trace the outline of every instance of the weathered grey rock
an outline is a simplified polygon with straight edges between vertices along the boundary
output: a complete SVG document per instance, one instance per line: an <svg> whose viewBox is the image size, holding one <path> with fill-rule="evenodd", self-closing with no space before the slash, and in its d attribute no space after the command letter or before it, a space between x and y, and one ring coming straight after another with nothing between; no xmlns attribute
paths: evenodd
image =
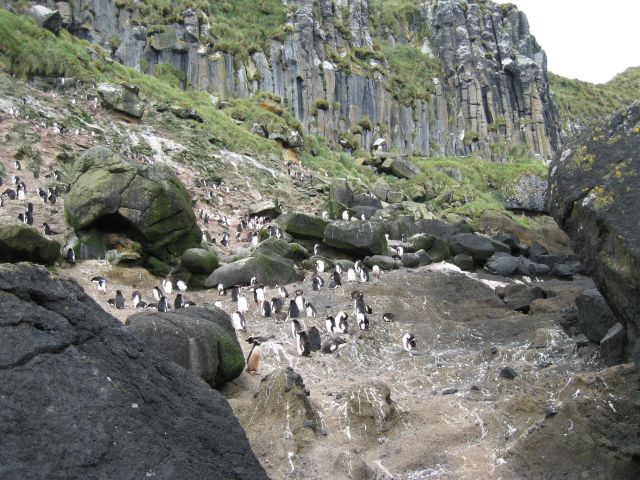
<svg viewBox="0 0 640 480"><path fill-rule="evenodd" d="M415 252L421 249L427 251L433 246L435 242L435 238L434 236L422 233L419 233L407 238L405 245L405 251L410 252Z"/></svg>
<svg viewBox="0 0 640 480"><path fill-rule="evenodd" d="M464 270L469 270L473 269L474 262L472 257L468 255L464 254L459 254L454 256L453 263L461 269Z"/></svg>
<svg viewBox="0 0 640 480"><path fill-rule="evenodd" d="M548 265L536 263L524 257L520 257L519 260L518 270L522 275L536 276L545 275L549 273L551 269Z"/></svg>
<svg viewBox="0 0 640 480"><path fill-rule="evenodd" d="M603 296L597 289L590 289L584 291L576 297L577 317L577 324L579 329L593 342L600 342L606 334L608 330L616 324L617 320Z"/></svg>
<svg viewBox="0 0 640 480"><path fill-rule="evenodd" d="M387 385L378 381L373 381L351 387L342 398L340 410L345 412L344 419L348 426L351 433L359 438L375 438L394 427L398 419L395 404L391 398L391 391Z"/></svg>
<svg viewBox="0 0 640 480"><path fill-rule="evenodd" d="M171 169L163 166L144 166L133 163L107 148L99 146L86 151L74 164L74 174L69 183L69 192L65 200L65 215L68 222L77 232L93 229L103 233L116 232L140 243L145 254L164 260L181 255L187 249L199 246L203 235L196 223L188 193Z"/></svg>
<svg viewBox="0 0 640 480"><path fill-rule="evenodd" d="M198 248L191 248L184 251L181 258L181 265L191 273L202 274L209 274L217 268L219 264L218 256L215 251Z"/></svg>
<svg viewBox="0 0 640 480"><path fill-rule="evenodd" d="M253 216L265 216L271 218L275 218L282 213L281 207L276 200L266 200L250 205L249 210L249 214Z"/></svg>
<svg viewBox="0 0 640 480"><path fill-rule="evenodd" d="M383 162L381 169L390 173L400 178L406 179L410 179L414 177L420 173L420 169L408 160L403 158L389 158Z"/></svg>
<svg viewBox="0 0 640 480"><path fill-rule="evenodd" d="M239 344L229 315L217 307L211 306L206 308L198 307L183 308L163 313L155 312L136 313L128 317L125 324L142 342L147 348L191 371L213 387L235 378L241 374L245 365L243 353Z"/></svg>
<svg viewBox="0 0 640 480"><path fill-rule="evenodd" d="M33 5L28 9L28 13L41 27L51 31L56 34L59 32L62 27L62 17L59 11L50 9L43 5Z"/></svg>
<svg viewBox="0 0 640 480"><path fill-rule="evenodd" d="M344 205L348 207L352 206L353 202L353 193L348 183L347 179L341 178L337 178L332 181L330 188L329 198Z"/></svg>
<svg viewBox="0 0 640 480"><path fill-rule="evenodd" d="M491 257L495 253L495 249L490 239L473 233L460 233L452 236L450 241L451 247L454 253L458 254L462 253L470 255L474 260L479 261L485 260Z"/></svg>
<svg viewBox="0 0 640 480"><path fill-rule="evenodd" d="M148 349L120 322L106 313L76 284L69 280L51 277L45 268L31 264L0 265L0 336L3 340L0 356L0 408L2 412L0 461L3 477L32 479L143 478L151 473L159 478L178 477L191 480L210 477L248 479L268 479L251 450L245 434L224 397L191 373Z"/></svg>
<svg viewBox="0 0 640 480"><path fill-rule="evenodd" d="M636 213L640 211L639 178L637 174L640 169L640 135L636 132L640 117L640 103L635 103L590 129L566 144L562 152L558 152L550 167L549 210L561 227L570 237L573 249L578 254L603 295L628 333L630 355L638 367L640 363L640 259L640 226Z"/></svg>
<svg viewBox="0 0 640 480"><path fill-rule="evenodd" d="M142 259L140 252L136 251L120 251L113 249L115 250L109 250L105 252L104 259L112 265L129 264L134 264L139 263Z"/></svg>
<svg viewBox="0 0 640 480"><path fill-rule="evenodd" d="M383 270L394 270L400 268L400 262L396 261L392 257L384 255L374 255L365 258L364 261L365 265L371 268L375 265L377 265Z"/></svg>
<svg viewBox="0 0 640 480"><path fill-rule="evenodd" d="M53 265L60 256L61 250L61 246L59 242L45 238L35 228L22 224L15 224L13 225L0 225L0 262L9 262L13 263L26 261L48 265Z"/></svg>
<svg viewBox="0 0 640 480"><path fill-rule="evenodd" d="M495 252L487 261L484 268L488 272L495 275L508 276L512 275L517 271L520 264L521 257L514 257L509 254L501 252Z"/></svg>
<svg viewBox="0 0 640 480"><path fill-rule="evenodd" d="M401 258L401 262L404 267L409 268L415 268L419 266L420 264L420 257L415 253L405 253Z"/></svg>
<svg viewBox="0 0 640 480"><path fill-rule="evenodd" d="M512 193L505 201L505 208L512 210L523 210L542 213L547 211L545 197L548 186L547 180L535 175L522 176L512 188Z"/></svg>
<svg viewBox="0 0 640 480"><path fill-rule="evenodd" d="M382 208L382 204L380 200L375 196L364 193L354 193L351 207L368 207L372 208L376 210Z"/></svg>
<svg viewBox="0 0 640 480"><path fill-rule="evenodd" d="M324 243L332 247L357 253L380 255L387 252L387 243L384 235L385 231L382 224L378 222L366 221L349 222L341 221L329 223L325 228L324 237Z"/></svg>
<svg viewBox="0 0 640 480"><path fill-rule="evenodd" d="M523 284L508 284L504 290L504 300L508 309L519 311L523 313L528 313L532 301L539 298L546 298L546 295L540 287L529 287Z"/></svg>
<svg viewBox="0 0 640 480"><path fill-rule="evenodd" d="M288 212L279 216L274 222L279 225L288 233L297 238L308 238L321 240L324 236L324 232L326 227L329 222L323 218L298 212Z"/></svg>
<svg viewBox="0 0 640 480"><path fill-rule="evenodd" d="M451 256L451 250L449 244L445 241L439 238L436 238L433 245L427 252L435 263L446 259Z"/></svg>
<svg viewBox="0 0 640 480"><path fill-rule="evenodd" d="M195 109L176 105L170 106L170 111L177 117L182 119L186 119L193 120L199 123L204 123L204 119Z"/></svg>
<svg viewBox="0 0 640 480"><path fill-rule="evenodd" d="M513 379L518 375L516 371L511 367L505 367L503 368L502 368L499 374L500 377L508 379Z"/></svg>
<svg viewBox="0 0 640 480"><path fill-rule="evenodd" d="M127 85L107 83L101 83L97 85L97 90L103 102L108 107L119 112L127 114L135 118L141 118L144 113L144 103L139 97L137 87Z"/></svg>
<svg viewBox="0 0 640 480"><path fill-rule="evenodd" d="M624 328L620 322L618 322L610 328L600 342L600 355L608 366L616 365L622 363L626 360L627 340L627 334Z"/></svg>
<svg viewBox="0 0 640 480"><path fill-rule="evenodd" d="M400 203L406 200L407 199L406 195L402 192L398 191L388 191L386 201L389 203Z"/></svg>

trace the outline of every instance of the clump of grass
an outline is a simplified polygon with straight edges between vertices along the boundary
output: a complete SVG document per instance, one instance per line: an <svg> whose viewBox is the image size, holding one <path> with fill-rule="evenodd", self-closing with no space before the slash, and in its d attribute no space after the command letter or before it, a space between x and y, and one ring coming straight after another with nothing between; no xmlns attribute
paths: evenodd
<svg viewBox="0 0 640 480"><path fill-rule="evenodd" d="M157 78L175 88L180 88L182 84L186 81L186 77L185 73L180 70L176 68L171 64L163 63L159 63L154 66L153 71L153 75Z"/></svg>

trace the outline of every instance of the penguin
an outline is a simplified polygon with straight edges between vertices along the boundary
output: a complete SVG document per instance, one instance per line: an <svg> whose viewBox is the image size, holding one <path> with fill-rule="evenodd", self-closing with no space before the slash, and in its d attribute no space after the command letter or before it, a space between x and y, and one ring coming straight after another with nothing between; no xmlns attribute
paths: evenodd
<svg viewBox="0 0 640 480"><path fill-rule="evenodd" d="M39 187L38 186L37 191L38 195L42 198L43 202L45 202L46 204L47 198L47 192Z"/></svg>
<svg viewBox="0 0 640 480"><path fill-rule="evenodd" d="M305 304L305 300L303 296L303 292L299 289L296 293L295 302L299 311L303 310L305 309L304 304Z"/></svg>
<svg viewBox="0 0 640 480"><path fill-rule="evenodd" d="M288 298L289 295L287 289L284 287L282 287L277 284L276 283L276 288L281 298Z"/></svg>
<svg viewBox="0 0 640 480"><path fill-rule="evenodd" d="M330 315L328 315L325 320L326 330L327 328L328 333L336 333L337 331L336 322L334 317Z"/></svg>
<svg viewBox="0 0 640 480"><path fill-rule="evenodd" d="M4 205L4 197L2 196L0 196L0 207L3 207Z"/></svg>
<svg viewBox="0 0 640 480"><path fill-rule="evenodd" d="M222 296L226 295L226 291L224 286L221 282L217 287L218 293L221 297Z"/></svg>
<svg viewBox="0 0 640 480"><path fill-rule="evenodd" d="M313 274L315 275L312 278L312 290L316 291L320 289L324 284L324 280L317 274Z"/></svg>
<svg viewBox="0 0 640 480"><path fill-rule="evenodd" d="M329 215L328 211L323 211L321 215L323 219L329 219Z"/></svg>
<svg viewBox="0 0 640 480"><path fill-rule="evenodd" d="M251 240L251 245L256 248L259 242L258 233L256 232L255 231L252 235Z"/></svg>
<svg viewBox="0 0 640 480"><path fill-rule="evenodd" d="M291 327L292 337L294 337L295 338L298 333L304 330L304 328L300 321L294 318L291 322Z"/></svg>
<svg viewBox="0 0 640 480"><path fill-rule="evenodd" d="M174 309L177 309L184 308L185 304L183 297L184 296L180 293L178 293L175 298L174 303Z"/></svg>
<svg viewBox="0 0 640 480"><path fill-rule="evenodd" d="M248 305L247 300L245 296L241 294L239 294L237 302L237 309L242 313L244 313L248 311Z"/></svg>
<svg viewBox="0 0 640 480"><path fill-rule="evenodd" d="M141 300L135 305L134 309L135 308L144 309L149 308L153 305L155 306L155 304L147 304L147 303Z"/></svg>
<svg viewBox="0 0 640 480"><path fill-rule="evenodd" d="M354 303L354 310L356 314L362 314L366 313L367 308L363 298L363 295L359 295L356 299Z"/></svg>
<svg viewBox="0 0 640 480"><path fill-rule="evenodd" d="M69 247L66 253L65 258L68 264L74 265L76 264L76 260L75 253L73 249L74 248Z"/></svg>
<svg viewBox="0 0 640 480"><path fill-rule="evenodd" d="M157 308L158 312L167 312L169 309L169 305L167 297L163 296L161 296L157 304Z"/></svg>
<svg viewBox="0 0 640 480"><path fill-rule="evenodd" d="M171 294L173 290L173 286L172 282L168 279L164 279L162 283L163 288L165 295L169 295Z"/></svg>
<svg viewBox="0 0 640 480"><path fill-rule="evenodd" d="M347 272L347 280L350 282L355 282L356 280L356 273L354 269L350 268L349 268Z"/></svg>
<svg viewBox="0 0 640 480"><path fill-rule="evenodd" d="M152 293L153 297L156 301L156 302L160 301L161 297L163 296L162 293L161 289L157 286L156 286L152 289Z"/></svg>
<svg viewBox="0 0 640 480"><path fill-rule="evenodd" d="M125 299L121 291L116 289L115 306L118 309L123 309L125 305Z"/></svg>
<svg viewBox="0 0 640 480"><path fill-rule="evenodd" d="M305 303L306 315L309 318L316 318L316 310L314 306L311 303L307 302Z"/></svg>
<svg viewBox="0 0 640 480"><path fill-rule="evenodd" d="M271 315L271 306L269 302L265 300L261 303L261 315L264 317L270 317Z"/></svg>
<svg viewBox="0 0 640 480"><path fill-rule="evenodd" d="M369 320L366 314L362 313L358 313L356 317L357 322L358 324L358 328L361 330L368 330L369 328Z"/></svg>
<svg viewBox="0 0 640 480"><path fill-rule="evenodd" d="M334 271L331 275L331 281L329 285L329 288L333 289L337 288L342 285L341 282L341 278L340 274L336 271Z"/></svg>
<svg viewBox="0 0 640 480"><path fill-rule="evenodd" d="M281 312L283 307L283 303L282 299L277 297L273 297L271 300L271 309L273 313L279 313Z"/></svg>
<svg viewBox="0 0 640 480"><path fill-rule="evenodd" d="M256 276L252 276L250 280L250 286L256 286L258 281L258 280Z"/></svg>
<svg viewBox="0 0 640 480"><path fill-rule="evenodd" d="M346 210L344 210L341 216L343 221L348 221L349 219L349 212Z"/></svg>
<svg viewBox="0 0 640 480"><path fill-rule="evenodd" d="M96 276L94 276L91 280L91 282L96 284L98 292L104 294L106 294L106 290L108 282L107 281L104 277Z"/></svg>
<svg viewBox="0 0 640 480"><path fill-rule="evenodd" d="M232 315L232 324L235 330L239 331L240 330L246 330L246 321L244 315L239 311L235 311Z"/></svg>
<svg viewBox="0 0 640 480"><path fill-rule="evenodd" d="M184 308L188 308L196 306L196 303L192 301L187 301L185 302L184 303Z"/></svg>
<svg viewBox="0 0 640 480"><path fill-rule="evenodd" d="M261 303L265 301L266 291L265 287L263 285L256 287L254 290L254 294L255 302L257 303Z"/></svg>
<svg viewBox="0 0 640 480"><path fill-rule="evenodd" d="M319 259L319 260L316 261L316 271L317 273L321 273L324 272L325 268L325 263L324 261Z"/></svg>
<svg viewBox="0 0 640 480"><path fill-rule="evenodd" d="M349 326L347 321L348 319L348 315L345 311L340 311L336 317L335 319L336 327L336 331L339 333L348 333L348 330Z"/></svg>
<svg viewBox="0 0 640 480"><path fill-rule="evenodd" d="M260 347L261 343L262 343L258 337L249 337L246 342L252 343L251 349L247 357L246 364L246 371L252 374L256 374L259 366L261 355L261 351Z"/></svg>
<svg viewBox="0 0 640 480"><path fill-rule="evenodd" d="M231 298L233 302L237 302L240 295L240 289L238 286L234 286L232 290L231 297Z"/></svg>
<svg viewBox="0 0 640 480"><path fill-rule="evenodd" d="M320 251L320 244L315 244L313 248L313 251L314 255L319 255Z"/></svg>
<svg viewBox="0 0 640 480"><path fill-rule="evenodd" d="M329 354L333 353L347 346L346 341L340 338L334 338L327 341L323 344L321 349L322 353Z"/></svg>
<svg viewBox="0 0 640 480"><path fill-rule="evenodd" d="M301 331L297 336L296 341L297 349L299 356L310 356L311 350L310 341L306 331Z"/></svg>
<svg viewBox="0 0 640 480"><path fill-rule="evenodd" d="M24 190L22 187L22 185L18 185L16 189L17 196L18 200L20 200L22 201L26 199L26 195Z"/></svg>
<svg viewBox="0 0 640 480"><path fill-rule="evenodd" d="M138 306L141 301L141 293L138 291L134 291L132 294L132 300L133 306L134 308L138 308Z"/></svg>
<svg viewBox="0 0 640 480"><path fill-rule="evenodd" d="M227 234L224 234L221 241L220 240L220 244L224 246L225 248L229 243L229 238Z"/></svg>
<svg viewBox="0 0 640 480"><path fill-rule="evenodd" d="M11 200L15 200L16 198L16 194L15 190L11 189L6 189L3 194L4 195L5 195Z"/></svg>
<svg viewBox="0 0 640 480"><path fill-rule="evenodd" d="M402 340L403 347L405 351L410 352L415 350L416 348L416 343L415 338L413 334L407 332L403 335Z"/></svg>
<svg viewBox="0 0 640 480"><path fill-rule="evenodd" d="M34 208L32 203L30 201L27 205L27 212L31 213L32 214L33 214Z"/></svg>
<svg viewBox="0 0 640 480"><path fill-rule="evenodd" d="M214 306L216 306L218 308L222 309L222 302L218 300L216 301L214 301Z"/></svg>
<svg viewBox="0 0 640 480"><path fill-rule="evenodd" d="M358 290L353 290L350 295L350 298L355 301L358 297L360 297L364 295L364 293Z"/></svg>
<svg viewBox="0 0 640 480"><path fill-rule="evenodd" d="M298 318L299 316L299 309L297 304L295 300L290 300L289 308L287 313L290 318Z"/></svg>
<svg viewBox="0 0 640 480"><path fill-rule="evenodd" d="M367 269L365 268L367 267L362 267L359 273L361 282L365 283L369 281L369 274Z"/></svg>
<svg viewBox="0 0 640 480"><path fill-rule="evenodd" d="M19 160L15 160L14 165L16 170L21 170L21 164Z"/></svg>
<svg viewBox="0 0 640 480"><path fill-rule="evenodd" d="M363 264L362 260L357 260L354 265L354 269L357 274L361 274L360 273L364 267L364 262Z"/></svg>
<svg viewBox="0 0 640 480"><path fill-rule="evenodd" d="M181 293L185 293L187 291L187 287L186 283L181 280L177 280L179 281L176 284L176 286Z"/></svg>
<svg viewBox="0 0 640 480"><path fill-rule="evenodd" d="M17 218L21 223L25 223L26 225L26 219L25 214L21 213L20 213Z"/></svg>
<svg viewBox="0 0 640 480"><path fill-rule="evenodd" d="M308 334L307 334L309 339L311 351L319 351L321 348L321 337L319 329L315 326L309 327Z"/></svg>
<svg viewBox="0 0 640 480"><path fill-rule="evenodd" d="M372 268L372 274L374 277L375 278L379 278L381 274L381 270L379 266L378 265L374 265Z"/></svg>
<svg viewBox="0 0 640 480"><path fill-rule="evenodd" d="M336 263L335 266L335 272L339 274L342 274L343 270L344 270L342 264L338 263Z"/></svg>
<svg viewBox="0 0 640 480"><path fill-rule="evenodd" d="M54 235L58 235L59 233L60 232L53 231L48 224L49 223L43 223L43 233L45 236Z"/></svg>
<svg viewBox="0 0 640 480"><path fill-rule="evenodd" d="M388 322L393 322L395 318L393 314L391 313L385 313L383 316L383 321Z"/></svg>

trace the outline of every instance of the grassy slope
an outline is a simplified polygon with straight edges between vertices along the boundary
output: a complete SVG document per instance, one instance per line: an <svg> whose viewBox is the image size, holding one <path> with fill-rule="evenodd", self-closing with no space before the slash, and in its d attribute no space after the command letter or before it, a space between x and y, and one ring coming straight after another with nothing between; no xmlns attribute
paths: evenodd
<svg viewBox="0 0 640 480"><path fill-rule="evenodd" d="M633 67L626 70L605 84L594 84L574 79L569 79L549 72L550 86L555 93L561 116L562 121L565 126L567 122L576 123L583 125L588 124L603 116L608 115L640 98L640 67Z"/></svg>

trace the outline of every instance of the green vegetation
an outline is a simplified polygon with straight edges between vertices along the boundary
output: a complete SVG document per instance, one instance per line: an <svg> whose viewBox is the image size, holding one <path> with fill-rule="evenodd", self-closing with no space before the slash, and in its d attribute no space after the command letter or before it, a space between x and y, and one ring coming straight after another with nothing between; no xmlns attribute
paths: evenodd
<svg viewBox="0 0 640 480"><path fill-rule="evenodd" d="M375 30L381 29L383 33L387 33L392 35L397 39L403 34L409 34L408 30L405 28L415 17L419 15L418 8L419 2L412 0L370 0L369 5L369 16L371 23ZM424 31L418 33L424 35Z"/></svg>
<svg viewBox="0 0 640 480"><path fill-rule="evenodd" d="M562 121L565 126L567 122L582 124L589 124L601 117L608 115L640 98L640 67L631 67L604 84L594 84L574 79L569 79L549 72L550 87L556 95Z"/></svg>
<svg viewBox="0 0 640 480"><path fill-rule="evenodd" d="M153 75L157 78L165 82L171 86L175 88L180 88L186 79L185 73L173 66L173 65L164 63L160 63L155 65L153 69Z"/></svg>

